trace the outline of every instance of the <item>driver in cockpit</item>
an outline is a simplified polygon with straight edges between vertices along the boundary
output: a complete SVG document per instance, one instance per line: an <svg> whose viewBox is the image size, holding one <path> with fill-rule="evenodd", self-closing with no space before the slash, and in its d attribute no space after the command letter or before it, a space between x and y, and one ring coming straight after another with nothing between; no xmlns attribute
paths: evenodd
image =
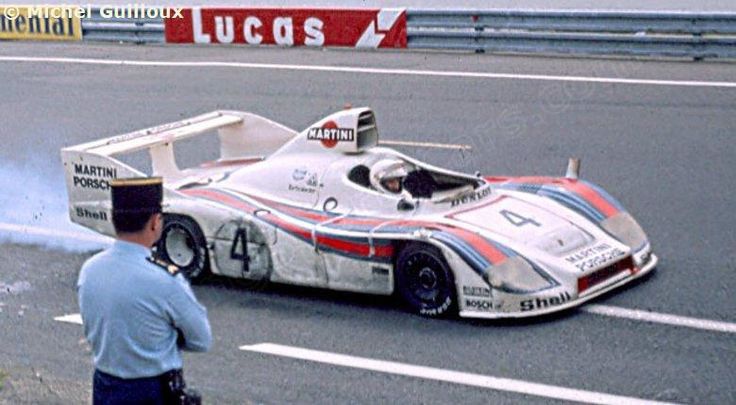
<svg viewBox="0 0 736 405"><path fill-rule="evenodd" d="M409 172L404 162L398 159L384 159L373 165L370 171L370 184L377 190L394 194L400 194L403 189L403 181Z"/></svg>

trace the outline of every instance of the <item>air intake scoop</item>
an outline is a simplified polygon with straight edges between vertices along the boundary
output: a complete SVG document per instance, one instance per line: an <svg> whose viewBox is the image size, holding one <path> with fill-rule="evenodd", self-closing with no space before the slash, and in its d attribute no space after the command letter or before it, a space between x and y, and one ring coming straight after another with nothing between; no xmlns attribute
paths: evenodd
<svg viewBox="0 0 736 405"><path fill-rule="evenodd" d="M378 134L373 112L367 108L354 108L335 113L317 122L305 130L302 135L310 148L316 145L326 150L350 154L362 152L378 144Z"/></svg>

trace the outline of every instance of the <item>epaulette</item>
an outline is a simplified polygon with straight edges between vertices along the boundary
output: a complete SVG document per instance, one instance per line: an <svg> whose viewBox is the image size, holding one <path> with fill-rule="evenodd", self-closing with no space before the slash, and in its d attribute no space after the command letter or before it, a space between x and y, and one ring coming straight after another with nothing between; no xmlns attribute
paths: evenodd
<svg viewBox="0 0 736 405"><path fill-rule="evenodd" d="M157 266L163 269L172 276L175 276L179 273L180 269L176 266L165 261L164 260L152 257L147 257L147 260Z"/></svg>

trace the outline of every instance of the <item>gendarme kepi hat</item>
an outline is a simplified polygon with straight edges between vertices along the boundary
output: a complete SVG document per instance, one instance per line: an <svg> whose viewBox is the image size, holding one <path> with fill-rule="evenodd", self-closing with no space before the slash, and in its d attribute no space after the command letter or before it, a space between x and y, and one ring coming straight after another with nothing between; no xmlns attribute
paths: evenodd
<svg viewBox="0 0 736 405"><path fill-rule="evenodd" d="M114 213L157 213L162 211L163 187L163 181L161 177L146 177L142 178L123 178L112 180L110 184L111 188L112 207Z"/></svg>

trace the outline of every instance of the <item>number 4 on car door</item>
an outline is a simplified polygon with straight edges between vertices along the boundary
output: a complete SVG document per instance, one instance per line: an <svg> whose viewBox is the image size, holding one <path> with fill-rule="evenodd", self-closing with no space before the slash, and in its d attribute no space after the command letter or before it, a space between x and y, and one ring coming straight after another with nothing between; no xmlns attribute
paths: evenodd
<svg viewBox="0 0 736 405"><path fill-rule="evenodd" d="M236 231L236 235L231 248L230 254L230 258L234 260L238 260L242 261L242 272L246 274L249 270L249 259L247 251L247 236L245 228L240 228ZM240 249L240 252L237 250Z"/></svg>

